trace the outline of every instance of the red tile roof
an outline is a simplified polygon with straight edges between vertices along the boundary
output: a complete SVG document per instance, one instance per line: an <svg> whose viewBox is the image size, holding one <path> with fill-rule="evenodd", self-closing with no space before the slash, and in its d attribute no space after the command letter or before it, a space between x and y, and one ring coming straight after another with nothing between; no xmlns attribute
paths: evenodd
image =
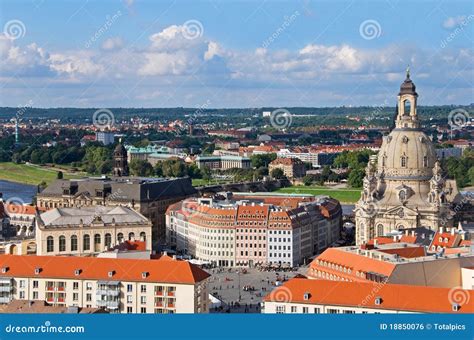
<svg viewBox="0 0 474 340"><path fill-rule="evenodd" d="M36 256L14 255L0 255L0 268L9 267L5 274L0 272L0 277L29 277L56 278L103 280L130 281L194 284L203 280L210 276L208 273L196 266L186 261L170 260L119 259L88 257ZM41 268L40 274L35 275L35 268ZM81 270L79 276L75 276L75 270ZM144 272L148 273L147 278L141 278ZM108 272L113 272L112 277L109 277Z"/></svg>
<svg viewBox="0 0 474 340"><path fill-rule="evenodd" d="M378 249L378 251L383 252L389 254L396 254L404 258L414 258L419 257L426 256L425 248L421 246L422 247L406 247L402 248L382 249Z"/></svg>
<svg viewBox="0 0 474 340"><path fill-rule="evenodd" d="M474 291L457 288L445 288L391 284L381 284L354 282L337 282L325 280L315 280L300 278L294 278L274 290L263 299L269 301L281 302L281 296L286 298L284 302L307 304L317 304L337 306L363 307L373 309L434 313L453 313L452 299L462 294L464 303L460 305L459 313L474 313ZM381 297L381 305L376 305L375 301L377 297ZM308 301L304 299L305 293L309 293Z"/></svg>

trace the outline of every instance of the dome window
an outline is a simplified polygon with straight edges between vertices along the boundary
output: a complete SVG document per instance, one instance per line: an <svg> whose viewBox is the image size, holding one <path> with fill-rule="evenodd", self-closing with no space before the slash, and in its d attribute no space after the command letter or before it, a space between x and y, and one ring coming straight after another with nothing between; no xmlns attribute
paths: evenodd
<svg viewBox="0 0 474 340"><path fill-rule="evenodd" d="M401 162L400 163L402 168L406 168L407 166L407 158L406 156L402 156L401 158Z"/></svg>
<svg viewBox="0 0 474 340"><path fill-rule="evenodd" d="M423 156L423 167L428 167L428 158L425 154L425 156Z"/></svg>

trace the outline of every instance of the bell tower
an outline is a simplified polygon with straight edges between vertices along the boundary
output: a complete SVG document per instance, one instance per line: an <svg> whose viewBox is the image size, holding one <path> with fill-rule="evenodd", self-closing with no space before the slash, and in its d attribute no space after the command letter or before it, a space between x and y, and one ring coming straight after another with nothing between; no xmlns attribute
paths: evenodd
<svg viewBox="0 0 474 340"><path fill-rule="evenodd" d="M397 129L418 129L420 125L417 114L417 101L418 95L416 92L416 87L410 78L410 72L408 67L406 73L406 78L400 87L400 91L398 95L398 101L397 105L398 109L397 116L395 121L395 125Z"/></svg>
<svg viewBox="0 0 474 340"><path fill-rule="evenodd" d="M123 145L120 140L120 142L116 147L113 154L114 160L113 175L119 177L123 176L127 176L129 175L129 171L127 157L127 151Z"/></svg>

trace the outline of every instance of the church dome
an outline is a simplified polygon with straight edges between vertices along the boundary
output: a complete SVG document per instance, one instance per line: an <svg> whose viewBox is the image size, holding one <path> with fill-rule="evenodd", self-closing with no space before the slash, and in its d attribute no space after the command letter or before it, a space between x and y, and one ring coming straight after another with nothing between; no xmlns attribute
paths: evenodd
<svg viewBox="0 0 474 340"><path fill-rule="evenodd" d="M402 178L415 177L421 177L431 178L433 168L437 159L436 152L431 140L422 131L410 129L395 129L389 135L384 137L383 142L378 155L378 169L379 173L383 172L385 177L398 177Z"/></svg>

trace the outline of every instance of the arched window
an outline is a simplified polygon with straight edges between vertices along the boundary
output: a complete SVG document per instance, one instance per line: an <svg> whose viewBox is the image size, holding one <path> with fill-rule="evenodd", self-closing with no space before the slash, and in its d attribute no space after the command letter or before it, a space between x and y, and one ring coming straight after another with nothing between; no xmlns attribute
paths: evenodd
<svg viewBox="0 0 474 340"><path fill-rule="evenodd" d="M90 236L87 234L83 236L83 250L86 251L90 250Z"/></svg>
<svg viewBox="0 0 474 340"><path fill-rule="evenodd" d="M403 104L404 104L404 116L406 116L410 115L411 109L411 104L410 100L405 100Z"/></svg>
<svg viewBox="0 0 474 340"><path fill-rule="evenodd" d="M47 239L47 252L53 252L54 250L54 238L52 236L48 236Z"/></svg>
<svg viewBox="0 0 474 340"><path fill-rule="evenodd" d="M382 224L379 224L377 227L377 236L383 236L384 234L384 228Z"/></svg>
<svg viewBox="0 0 474 340"><path fill-rule="evenodd" d="M94 237L94 251L96 252L100 251L100 248L101 238L100 234L95 234Z"/></svg>
<svg viewBox="0 0 474 340"><path fill-rule="evenodd" d="M71 251L77 251L78 249L78 240L76 235L72 235L70 239L71 245Z"/></svg>
<svg viewBox="0 0 474 340"><path fill-rule="evenodd" d="M140 235L140 240L142 241L146 241L146 233L145 232L141 232Z"/></svg>
<svg viewBox="0 0 474 340"><path fill-rule="evenodd" d="M425 155L423 158L423 167L428 167L428 157Z"/></svg>
<svg viewBox="0 0 474 340"><path fill-rule="evenodd" d="M59 251L62 252L66 251L66 240L65 236L61 235L59 238Z"/></svg>
<svg viewBox="0 0 474 340"><path fill-rule="evenodd" d="M134 241L135 239L135 235L132 231L130 234L129 232L128 239L130 241Z"/></svg>
<svg viewBox="0 0 474 340"><path fill-rule="evenodd" d="M402 156L401 159L401 167L406 168L407 166L407 158L406 156Z"/></svg>
<svg viewBox="0 0 474 340"><path fill-rule="evenodd" d="M117 238L118 243L122 243L124 239L123 233L118 233Z"/></svg>
<svg viewBox="0 0 474 340"><path fill-rule="evenodd" d="M110 233L106 233L108 234L105 234L105 245L107 249L111 247L112 242L112 238Z"/></svg>

